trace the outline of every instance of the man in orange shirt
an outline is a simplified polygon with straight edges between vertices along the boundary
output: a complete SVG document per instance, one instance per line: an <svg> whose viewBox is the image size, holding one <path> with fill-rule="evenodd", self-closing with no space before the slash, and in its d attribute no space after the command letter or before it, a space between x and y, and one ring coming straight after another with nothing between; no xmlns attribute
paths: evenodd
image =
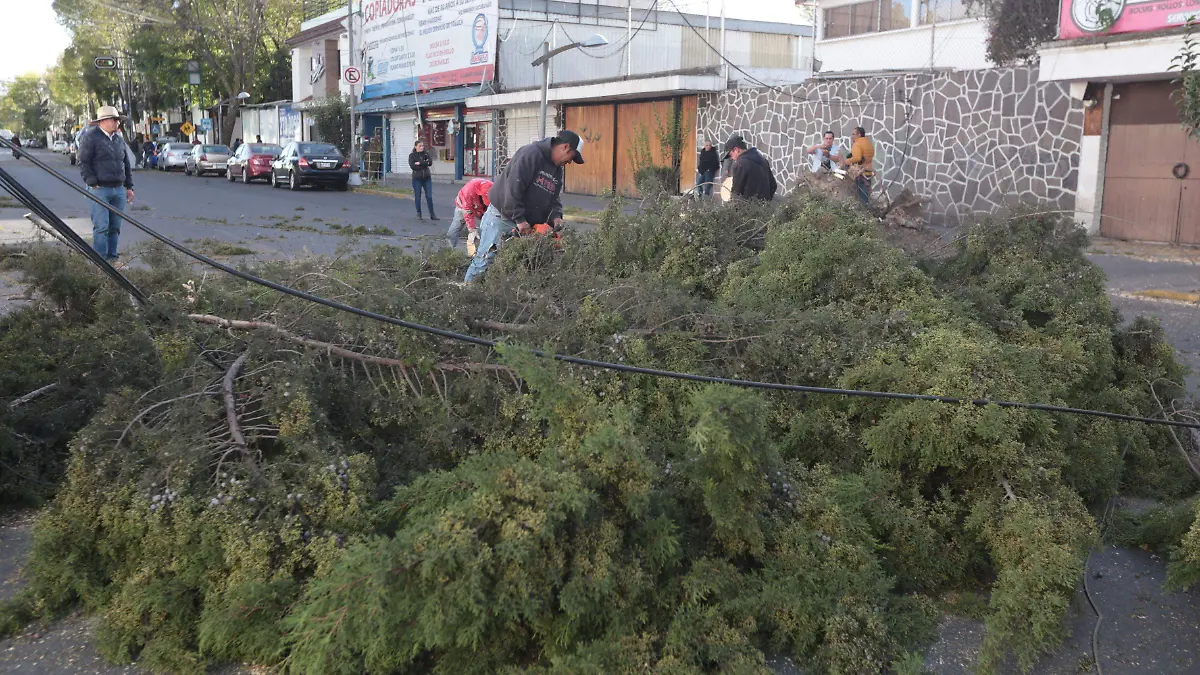
<svg viewBox="0 0 1200 675"><path fill-rule="evenodd" d="M854 179L858 189L858 195L863 204L869 206L872 180L874 175L873 162L875 151L873 143L867 138L863 127L859 126L854 128L852 132L852 142L851 153L843 162L843 168L848 169L852 166L857 166L861 171Z"/></svg>

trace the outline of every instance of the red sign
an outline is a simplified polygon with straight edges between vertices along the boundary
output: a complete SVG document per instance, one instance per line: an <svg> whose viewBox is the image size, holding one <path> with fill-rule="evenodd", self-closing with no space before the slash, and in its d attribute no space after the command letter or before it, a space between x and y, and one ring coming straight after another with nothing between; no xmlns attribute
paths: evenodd
<svg viewBox="0 0 1200 675"><path fill-rule="evenodd" d="M345 68L343 74L343 79L349 84L357 84L361 79L361 71L356 67L351 66Z"/></svg>
<svg viewBox="0 0 1200 675"><path fill-rule="evenodd" d="M1150 31L1185 25L1191 16L1200 20L1200 0L1062 0L1060 11L1059 39L1072 39L1099 35Z"/></svg>

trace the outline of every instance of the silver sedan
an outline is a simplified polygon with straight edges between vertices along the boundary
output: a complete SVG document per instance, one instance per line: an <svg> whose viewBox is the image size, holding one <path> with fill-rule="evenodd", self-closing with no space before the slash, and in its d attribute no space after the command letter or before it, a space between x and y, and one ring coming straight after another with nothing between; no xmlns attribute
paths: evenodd
<svg viewBox="0 0 1200 675"><path fill-rule="evenodd" d="M193 147L190 143L174 142L170 142L161 147L158 155L157 166L160 170L169 171L175 168L186 169L186 161L187 157L191 152Z"/></svg>
<svg viewBox="0 0 1200 675"><path fill-rule="evenodd" d="M229 147L225 145L206 144L193 146L191 153L186 156L185 174L190 175L202 176L206 173L226 173L228 162L233 153Z"/></svg>

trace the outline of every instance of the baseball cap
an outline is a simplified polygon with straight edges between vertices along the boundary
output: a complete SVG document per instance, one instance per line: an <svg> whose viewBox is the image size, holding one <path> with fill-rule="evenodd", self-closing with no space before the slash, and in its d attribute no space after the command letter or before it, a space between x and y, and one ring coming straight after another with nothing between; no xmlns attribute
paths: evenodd
<svg viewBox="0 0 1200 675"><path fill-rule="evenodd" d="M724 154L722 159L727 159L729 156L732 149L737 148L746 148L746 144L743 138L740 134L733 134L724 145Z"/></svg>
<svg viewBox="0 0 1200 675"><path fill-rule="evenodd" d="M572 162L579 164L584 164L584 160L582 156L582 150L584 142L577 133L569 130L561 130L554 140L557 143L566 143L576 152Z"/></svg>

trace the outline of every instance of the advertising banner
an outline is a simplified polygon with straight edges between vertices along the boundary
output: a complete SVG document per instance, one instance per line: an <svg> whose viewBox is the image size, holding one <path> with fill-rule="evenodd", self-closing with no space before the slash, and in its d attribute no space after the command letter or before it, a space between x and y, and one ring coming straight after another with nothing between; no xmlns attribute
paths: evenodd
<svg viewBox="0 0 1200 675"><path fill-rule="evenodd" d="M498 0L364 0L362 5L363 65L363 99L474 84L492 79L495 71Z"/></svg>
<svg viewBox="0 0 1200 675"><path fill-rule="evenodd" d="M1059 39L1072 39L1097 35L1151 31L1185 25L1190 17L1195 16L1200 20L1200 0L1062 0L1060 12Z"/></svg>
<svg viewBox="0 0 1200 675"><path fill-rule="evenodd" d="M279 143L285 144L294 140L299 140L299 134L301 119L301 112L290 107L280 107L278 112Z"/></svg>

